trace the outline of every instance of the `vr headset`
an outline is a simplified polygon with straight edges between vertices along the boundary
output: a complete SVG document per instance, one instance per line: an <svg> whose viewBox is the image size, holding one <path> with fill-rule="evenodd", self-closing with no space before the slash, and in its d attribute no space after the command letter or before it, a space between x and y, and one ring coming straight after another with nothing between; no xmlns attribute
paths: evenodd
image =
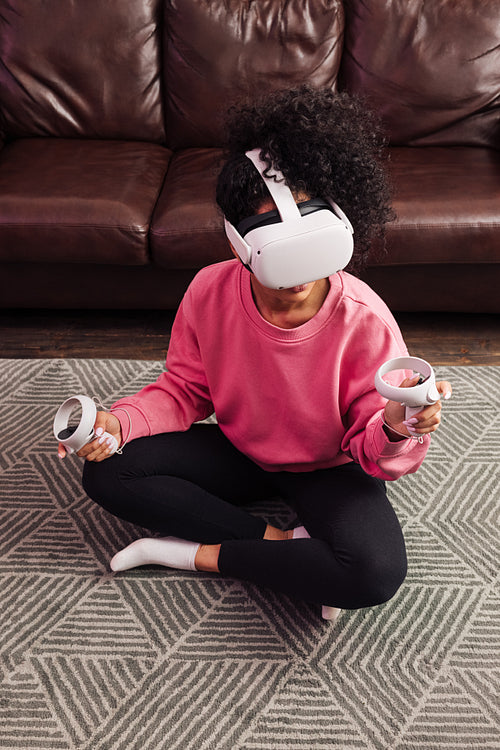
<svg viewBox="0 0 500 750"><path fill-rule="evenodd" d="M264 173L268 166L260 158L260 148L245 152L264 180L278 209L244 219L235 227L225 219L225 233L242 262L266 288L287 289L327 277L344 268L351 259L353 250L353 228L345 214L333 200L316 198L297 204L281 173L277 171L267 177Z"/></svg>

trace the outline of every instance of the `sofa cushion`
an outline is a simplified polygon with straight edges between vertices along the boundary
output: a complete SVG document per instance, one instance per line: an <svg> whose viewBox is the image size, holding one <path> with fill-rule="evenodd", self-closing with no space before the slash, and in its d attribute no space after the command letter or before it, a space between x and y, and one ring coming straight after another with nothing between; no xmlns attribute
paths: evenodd
<svg viewBox="0 0 500 750"><path fill-rule="evenodd" d="M162 2L158 0L61 0L40 1L11 0L3 3L0 15L0 127L10 137L50 136L106 138L148 140L160 142L164 140L163 116L160 94L160 26Z"/></svg>
<svg viewBox="0 0 500 750"><path fill-rule="evenodd" d="M222 162L222 151L218 149L187 149L173 154L164 185L151 223L151 251L153 261L160 267L174 269L194 269L232 257L223 227L223 218L215 203L215 188L217 175Z"/></svg>
<svg viewBox="0 0 500 750"><path fill-rule="evenodd" d="M489 149L468 147L390 147L389 175L393 190L393 205L398 218L387 227L387 253L375 262L383 266L406 265L428 265L452 263L498 263L498 238L500 231L500 152ZM151 224L151 251L154 262L164 268L192 269L231 257L223 229L222 217L215 204L215 181L223 158L221 149L188 149L174 154Z"/></svg>
<svg viewBox="0 0 500 750"><path fill-rule="evenodd" d="M392 142L396 144L431 145L487 145L500 148L500 3L496 0L461 0L457 3L446 0L413 0L409 3L398 0L347 0L346 5L346 21L345 44L340 74L340 86L352 93L362 94L382 116Z"/></svg>
<svg viewBox="0 0 500 750"><path fill-rule="evenodd" d="M170 156L169 150L156 144L58 139L20 139L9 144L0 151L0 262L88 263L138 265L148 262L148 233L150 220L165 174Z"/></svg>
<svg viewBox="0 0 500 750"><path fill-rule="evenodd" d="M500 221L500 152L485 148L463 147L392 147L389 165L394 194L393 204L398 219L387 227L387 256L379 264L388 265L481 264L500 263L499 251Z"/></svg>
<svg viewBox="0 0 500 750"><path fill-rule="evenodd" d="M165 79L167 146L174 148L221 146L223 140L221 120L216 117L243 95L253 95L306 82L320 86L334 86L340 62L343 28L343 10L341 0L303 0L244 2L237 0L172 0L165 5L164 75Z"/></svg>

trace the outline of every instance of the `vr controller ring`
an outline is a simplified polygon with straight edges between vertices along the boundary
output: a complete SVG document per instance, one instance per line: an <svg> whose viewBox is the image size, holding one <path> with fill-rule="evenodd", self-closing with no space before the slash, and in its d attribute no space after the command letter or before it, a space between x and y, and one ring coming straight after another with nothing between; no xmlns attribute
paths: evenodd
<svg viewBox="0 0 500 750"><path fill-rule="evenodd" d="M53 433L56 440L64 445L69 454L77 452L95 437L94 428L97 412L95 401L86 395L76 395L67 399L59 408L54 418L53 427ZM79 423L76 427L69 427L69 420L76 407L80 406L82 411ZM118 444L115 438L108 433L104 433L104 436L113 438L114 444L111 448L111 453L114 453L118 448Z"/></svg>
<svg viewBox="0 0 500 750"><path fill-rule="evenodd" d="M405 405L407 418L418 412L424 407L439 401L440 395L435 384L435 375L432 367L426 360L416 357L406 356L392 359L384 363L377 371L375 375L375 386L378 392L386 399L399 402ZM421 382L408 388L392 385L383 380L383 376L395 370L412 370L418 373L425 379Z"/></svg>

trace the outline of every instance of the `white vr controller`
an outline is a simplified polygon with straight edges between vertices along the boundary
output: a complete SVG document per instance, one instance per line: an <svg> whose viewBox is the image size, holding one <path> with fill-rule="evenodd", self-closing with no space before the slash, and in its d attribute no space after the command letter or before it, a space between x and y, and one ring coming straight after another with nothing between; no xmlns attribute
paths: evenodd
<svg viewBox="0 0 500 750"><path fill-rule="evenodd" d="M90 397L83 395L77 395L69 398L60 406L55 416L53 424L53 432L57 441L63 444L68 454L79 451L82 447L93 440L96 436L94 428L97 412L96 404ZM69 427L69 421L72 414L77 407L81 407L81 415L79 425ZM105 431L102 437L112 440L110 455L114 454L118 448L117 439Z"/></svg>
<svg viewBox="0 0 500 750"><path fill-rule="evenodd" d="M386 399L399 402L406 407L406 416L407 420L420 411L426 406L437 402L441 397L436 387L434 370L428 362L420 358L407 356L392 359L384 363L377 371L375 377L375 386L378 392ZM383 376L395 370L411 370L420 375L419 382L414 386L406 388L392 385L383 380Z"/></svg>

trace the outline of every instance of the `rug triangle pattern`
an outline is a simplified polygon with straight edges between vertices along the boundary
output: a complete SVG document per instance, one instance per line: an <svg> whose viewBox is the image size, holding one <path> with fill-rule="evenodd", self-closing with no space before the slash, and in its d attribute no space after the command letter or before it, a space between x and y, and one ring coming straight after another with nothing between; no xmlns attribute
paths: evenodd
<svg viewBox="0 0 500 750"><path fill-rule="evenodd" d="M98 396L106 405L154 380L164 368L162 363L109 360L4 360L0 362L0 437L3 448L0 457L0 733L4 750L112 750L187 750L278 750L282 748L361 748L365 750L446 749L467 743L490 750L498 744L499 715L498 708L498 541L496 517L499 495L500 368L440 368L437 377L452 380L455 394L444 410L444 420L420 471L389 485L390 497L401 519L409 551L409 576L393 600L378 608L343 613L335 625L321 620L319 607L246 584L212 575L178 572L150 566L112 576L108 563L115 551L145 533L143 529L117 520L91 502L81 488L81 460L58 461L50 428L56 407L74 391ZM284 526L295 523L286 505L258 503L253 511Z"/></svg>

